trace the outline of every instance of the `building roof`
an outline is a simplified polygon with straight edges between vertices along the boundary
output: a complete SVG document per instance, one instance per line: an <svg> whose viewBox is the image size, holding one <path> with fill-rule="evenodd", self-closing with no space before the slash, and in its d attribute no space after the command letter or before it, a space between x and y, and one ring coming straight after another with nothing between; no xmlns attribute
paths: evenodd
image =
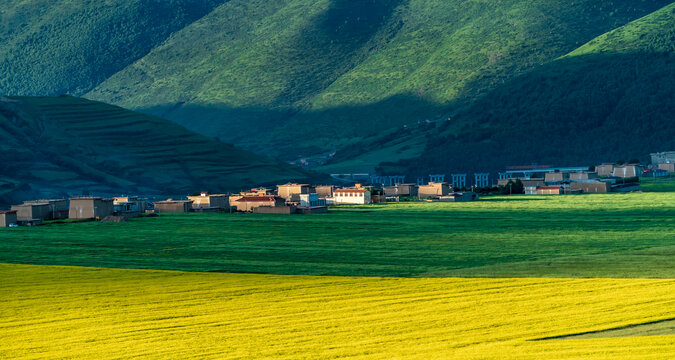
<svg viewBox="0 0 675 360"><path fill-rule="evenodd" d="M74 197L72 198L68 199L72 201L75 200L105 200L101 197ZM109 199L104 199L107 200ZM112 200L111 198L110 200Z"/></svg>
<svg viewBox="0 0 675 360"><path fill-rule="evenodd" d="M333 191L335 192L333 193L364 193L369 190L365 189L337 189Z"/></svg>
<svg viewBox="0 0 675 360"><path fill-rule="evenodd" d="M8 214L15 213L18 211L14 210L0 210L0 214Z"/></svg>
<svg viewBox="0 0 675 360"><path fill-rule="evenodd" d="M194 201L190 200L167 200L163 201L155 201L154 204L163 204L180 203L191 203Z"/></svg>
<svg viewBox="0 0 675 360"><path fill-rule="evenodd" d="M558 189L562 188L562 186L541 186L536 189L538 189L551 190Z"/></svg>
<svg viewBox="0 0 675 360"><path fill-rule="evenodd" d="M267 202L286 201L283 198L274 196L243 196L243 197L235 201L238 202Z"/></svg>

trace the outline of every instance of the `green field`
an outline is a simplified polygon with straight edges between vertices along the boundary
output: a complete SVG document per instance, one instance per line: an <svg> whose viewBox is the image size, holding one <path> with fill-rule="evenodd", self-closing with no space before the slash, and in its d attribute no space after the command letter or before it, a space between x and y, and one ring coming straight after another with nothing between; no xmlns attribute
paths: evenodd
<svg viewBox="0 0 675 360"><path fill-rule="evenodd" d="M104 267L166 269L194 271L243 272L282 274L388 276L607 277L675 277L675 266L672 261L675 250L675 193L636 193L554 197L528 196L494 197L471 203L401 203L332 209L328 214L305 216L286 216L243 214L205 214L163 215L157 218L139 218L127 223L99 223L55 224L34 228L0 229L0 262Z"/></svg>
<svg viewBox="0 0 675 360"><path fill-rule="evenodd" d="M426 359L667 359L675 357L675 335L591 339L537 340L543 338L616 328L673 318L675 279L434 279L326 277L247 274L213 274L160 271L13 265L0 265L0 358L11 359L132 359Z"/></svg>

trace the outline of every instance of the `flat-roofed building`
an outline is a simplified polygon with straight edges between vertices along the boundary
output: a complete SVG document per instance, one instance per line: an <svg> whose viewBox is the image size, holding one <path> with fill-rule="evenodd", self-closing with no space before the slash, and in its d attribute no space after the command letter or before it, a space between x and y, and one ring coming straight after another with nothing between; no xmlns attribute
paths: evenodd
<svg viewBox="0 0 675 360"><path fill-rule="evenodd" d="M24 201L24 204L29 205L39 205L44 204L48 205L48 213L44 219L45 220L53 220L64 219L68 218L69 209L67 199L44 199L42 200L38 200Z"/></svg>
<svg viewBox="0 0 675 360"><path fill-rule="evenodd" d="M642 176L643 172L643 167L639 165L625 165L621 166L614 167L613 176L616 177L624 178L633 177L637 177Z"/></svg>
<svg viewBox="0 0 675 360"><path fill-rule="evenodd" d="M74 219L101 219L114 214L114 204L112 199L104 199L100 197L82 197L80 198L70 198L69 218Z"/></svg>
<svg viewBox="0 0 675 360"><path fill-rule="evenodd" d="M561 186L542 186L537 188L537 195L559 195L564 194L564 188Z"/></svg>
<svg viewBox="0 0 675 360"><path fill-rule="evenodd" d="M669 173L675 173L675 163L660 163L662 164L658 164L658 168L665 171Z"/></svg>
<svg viewBox="0 0 675 360"><path fill-rule="evenodd" d="M191 211L193 202L190 200L177 200L169 199L167 200L154 202L154 212L159 214L164 213L187 213Z"/></svg>
<svg viewBox="0 0 675 360"><path fill-rule="evenodd" d="M465 192L463 193L451 193L447 195L439 197L439 201L446 202L465 202L478 200L478 196L476 193L472 192Z"/></svg>
<svg viewBox="0 0 675 360"><path fill-rule="evenodd" d="M229 195L219 194L211 194L203 193L198 196L188 196L188 200L193 201L192 207L195 209L228 209L230 206Z"/></svg>
<svg viewBox="0 0 675 360"><path fill-rule="evenodd" d="M277 196L284 198L286 201L299 202L299 194L308 194L314 192L312 188L309 184L302 184L288 183L290 184L278 185L277 188Z"/></svg>
<svg viewBox="0 0 675 360"><path fill-rule="evenodd" d="M345 204L371 204L371 193L368 189L362 188L346 188L342 189L335 189L334 194L333 200L336 205Z"/></svg>
<svg viewBox="0 0 675 360"><path fill-rule="evenodd" d="M563 182L566 178L565 173L559 172L552 172L550 173L546 173L544 179L545 183L559 182Z"/></svg>
<svg viewBox="0 0 675 360"><path fill-rule="evenodd" d="M569 181L585 180L596 179L599 175L595 172L575 172L569 174Z"/></svg>
<svg viewBox="0 0 675 360"><path fill-rule="evenodd" d="M436 198L436 197L449 195L452 191L450 185L444 182L430 182L429 184L420 186L418 188L418 196L421 198Z"/></svg>
<svg viewBox="0 0 675 360"><path fill-rule="evenodd" d="M324 198L329 197L333 197L333 191L337 188L333 185L321 185L315 187L316 194L320 197Z"/></svg>
<svg viewBox="0 0 675 360"><path fill-rule="evenodd" d="M113 197L113 202L114 212L119 213L144 213L147 208L147 201L136 197L124 196L119 197Z"/></svg>
<svg viewBox="0 0 675 360"><path fill-rule="evenodd" d="M399 184L397 185L384 188L384 192L385 196L418 196L418 186L415 184Z"/></svg>
<svg viewBox="0 0 675 360"><path fill-rule="evenodd" d="M0 228L3 227L8 227L13 224L17 224L18 219L17 218L17 211L15 210L0 210Z"/></svg>
<svg viewBox="0 0 675 360"><path fill-rule="evenodd" d="M49 204L45 203L32 203L30 204L12 205L10 210L15 210L17 213L17 218L19 221L32 220L38 220L41 222L46 220L51 219L51 213Z"/></svg>
<svg viewBox="0 0 675 360"><path fill-rule="evenodd" d="M234 205L238 211L247 212L251 212L257 207L286 207L286 201L284 198L277 196L245 196L235 201Z"/></svg>
<svg viewBox="0 0 675 360"><path fill-rule="evenodd" d="M575 181L570 184L570 188L573 190L579 190L585 193L607 193L611 191L611 182L605 181Z"/></svg>
<svg viewBox="0 0 675 360"><path fill-rule="evenodd" d="M613 164L600 164L602 165L598 165L594 168L598 176L612 176L613 174L615 165Z"/></svg>

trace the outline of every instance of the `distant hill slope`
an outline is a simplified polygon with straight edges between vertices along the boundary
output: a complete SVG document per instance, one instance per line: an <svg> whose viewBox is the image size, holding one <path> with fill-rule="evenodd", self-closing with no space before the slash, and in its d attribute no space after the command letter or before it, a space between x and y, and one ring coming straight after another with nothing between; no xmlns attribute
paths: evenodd
<svg viewBox="0 0 675 360"><path fill-rule="evenodd" d="M226 0L166 0L162 1L126 0L121 1L71 0L52 1L44 0L4 0L0 6L0 95L58 95L63 93L80 94L88 91L108 77L142 57L173 33L198 19Z"/></svg>
<svg viewBox="0 0 675 360"><path fill-rule="evenodd" d="M362 1L334 0L329 1L285 0L281 1L231 0L172 36L141 59L108 79L86 96L163 116L197 131L265 153L290 158L334 149L381 130L435 117L446 112L454 112L504 82L567 53L597 36L656 10L671 1L607 1L587 0L567 1L529 0L479 1L368 0Z"/></svg>
<svg viewBox="0 0 675 360"><path fill-rule="evenodd" d="M38 196L61 196L65 194L99 193L180 194L203 190L220 191L241 189L252 185L293 180L311 180L314 175L275 160L261 157L190 131L166 120L98 102L72 97L14 97L0 99L0 204L19 199Z"/></svg>
<svg viewBox="0 0 675 360"><path fill-rule="evenodd" d="M568 55L505 84L475 103L472 107L457 116L456 120L467 125L457 130L447 123L427 135L429 140L424 154L416 161L403 161L396 166L384 166L391 171L405 169L411 172L422 173L428 169L442 171L496 170L504 166L524 163L583 164L646 156L651 152L675 149L675 3L634 22L596 38Z"/></svg>

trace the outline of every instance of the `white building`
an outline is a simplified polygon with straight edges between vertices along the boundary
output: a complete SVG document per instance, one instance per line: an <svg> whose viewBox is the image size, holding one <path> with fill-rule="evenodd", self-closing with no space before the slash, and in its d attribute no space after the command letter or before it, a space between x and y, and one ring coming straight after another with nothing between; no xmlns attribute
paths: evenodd
<svg viewBox="0 0 675 360"><path fill-rule="evenodd" d="M345 204L371 204L371 194L369 190L361 188L350 188L348 189L338 189L334 191L334 195L333 200L336 205Z"/></svg>

